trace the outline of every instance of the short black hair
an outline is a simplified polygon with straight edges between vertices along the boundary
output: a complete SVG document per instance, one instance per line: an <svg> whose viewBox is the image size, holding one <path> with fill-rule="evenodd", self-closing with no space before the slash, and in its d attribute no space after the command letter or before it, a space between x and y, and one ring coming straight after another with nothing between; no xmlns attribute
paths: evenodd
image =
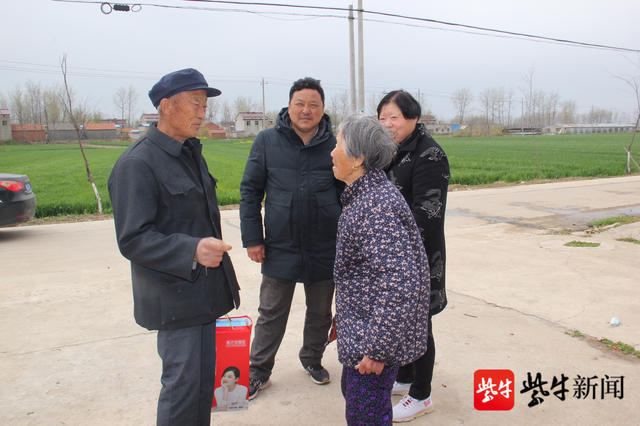
<svg viewBox="0 0 640 426"><path fill-rule="evenodd" d="M222 375L226 374L228 371L232 371L233 372L236 379L239 379L240 377L240 371L237 367L233 366L229 366L224 370Z"/></svg>
<svg viewBox="0 0 640 426"><path fill-rule="evenodd" d="M405 119L421 118L421 106L411 94L403 90L395 90L386 94L379 103L377 107L377 114L379 119L382 107L392 102L396 104L401 111Z"/></svg>
<svg viewBox="0 0 640 426"><path fill-rule="evenodd" d="M323 105L325 99L324 92L320 84L320 80L315 79L310 77L307 77L296 80L291 87L289 95L289 102L292 99L294 92L305 89L309 89L316 90L320 94Z"/></svg>

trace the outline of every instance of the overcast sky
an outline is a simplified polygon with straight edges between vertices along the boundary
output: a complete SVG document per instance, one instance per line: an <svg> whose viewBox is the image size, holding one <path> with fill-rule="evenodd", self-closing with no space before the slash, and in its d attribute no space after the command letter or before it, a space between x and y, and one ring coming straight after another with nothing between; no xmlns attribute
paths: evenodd
<svg viewBox="0 0 640 426"><path fill-rule="evenodd" d="M0 5L2 44L0 51L0 94L6 94L30 80L48 88L63 83L59 66L62 55L67 53L70 84L82 100L107 116L117 116L113 96L118 88L132 85L137 93L137 112L154 112L146 92L165 73L190 66L202 71L209 83L223 92L219 100L232 102L238 95L250 97L260 106L263 98L260 81L264 77L267 111L286 106L290 84L299 77L310 76L321 79L328 99L349 89L348 23L345 12L219 4L176 0L143 0L140 12L102 14L99 4L66 3L49 0L1 0ZM457 89L468 87L476 97L486 88L512 89L519 102L525 84L523 76L533 70L535 90L557 93L561 100L575 100L579 112L586 112L593 106L627 114L630 121L637 108L633 91L615 76L640 76L640 54L492 36L448 26L365 14L364 33L365 81L368 105L383 92L399 88L423 93L426 106L444 121L455 115L450 96ZM364 9L597 44L640 50L640 1L562 0L406 1L363 0ZM291 4L348 7L350 0L291 0ZM324 14L338 17L313 17L280 13ZM179 6L185 9L155 7L150 4Z"/></svg>

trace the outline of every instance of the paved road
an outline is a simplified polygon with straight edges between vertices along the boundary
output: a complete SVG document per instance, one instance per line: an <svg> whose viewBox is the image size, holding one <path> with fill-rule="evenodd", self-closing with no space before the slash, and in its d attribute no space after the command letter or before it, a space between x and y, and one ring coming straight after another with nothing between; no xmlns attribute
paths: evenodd
<svg viewBox="0 0 640 426"><path fill-rule="evenodd" d="M640 349L640 246L616 240L625 237L640 239L640 222L592 235L579 231L588 220L622 214L640 214L640 176L483 189L450 193L447 223L449 307L433 321L438 352L433 394L436 411L413 424L455 424L490 425L537 424L637 425L640 396L640 359L607 350L590 337L572 337L566 333L575 330L589 336L619 340ZM144 330L133 323L128 263L116 251L112 220L0 229L0 378L0 424L152 425L155 421L155 403L159 387L160 362L155 350L155 333ZM328 350L324 361L334 380L328 386L313 386L297 362L304 308L302 293L297 291L288 329L273 374L273 386L252 402L247 412L212 414L215 424L256 425L343 424L344 405L339 386L340 369L334 344ZM515 373L516 405L511 411L476 411L473 405L475 369L510 369ZM243 305L238 313L256 318L260 268L248 260L240 244L238 211L223 211L223 234L234 247L232 254L242 288ZM566 400L562 401L550 393L539 406L528 408L532 392L520 394L528 372L541 374L547 392L554 377L568 376ZM576 376L595 377L595 398L579 399L573 395ZM600 242L597 248L569 248L563 244L573 240ZM615 397L613 376L624 376L622 399ZM612 315L620 318L621 326L613 328L607 324ZM606 374L610 379L604 396L599 389Z"/></svg>

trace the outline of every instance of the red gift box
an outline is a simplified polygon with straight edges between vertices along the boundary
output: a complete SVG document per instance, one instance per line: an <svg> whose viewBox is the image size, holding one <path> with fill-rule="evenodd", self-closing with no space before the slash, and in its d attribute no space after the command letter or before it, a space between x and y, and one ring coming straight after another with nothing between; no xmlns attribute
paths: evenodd
<svg viewBox="0 0 640 426"><path fill-rule="evenodd" d="M217 411L231 411L247 409L248 405L250 339L252 322L248 316L239 316L216 319L216 380L212 408Z"/></svg>

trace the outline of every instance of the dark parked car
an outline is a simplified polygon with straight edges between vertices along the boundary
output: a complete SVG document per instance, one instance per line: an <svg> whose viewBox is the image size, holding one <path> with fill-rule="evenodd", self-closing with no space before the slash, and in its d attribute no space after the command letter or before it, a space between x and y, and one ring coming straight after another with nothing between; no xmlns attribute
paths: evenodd
<svg viewBox="0 0 640 426"><path fill-rule="evenodd" d="M32 190L29 178L25 175L0 173L0 226L5 226L12 225L28 221L34 216L36 205L36 197Z"/></svg>

